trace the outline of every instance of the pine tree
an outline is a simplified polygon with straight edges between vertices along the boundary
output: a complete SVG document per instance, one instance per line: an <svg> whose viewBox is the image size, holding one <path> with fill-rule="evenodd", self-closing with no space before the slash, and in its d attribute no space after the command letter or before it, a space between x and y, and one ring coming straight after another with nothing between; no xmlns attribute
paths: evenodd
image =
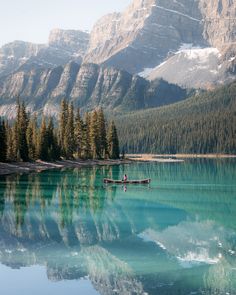
<svg viewBox="0 0 236 295"><path fill-rule="evenodd" d="M47 126L45 117L43 117L40 128L37 127L37 119L35 115L33 118L28 117L24 103L20 104L18 100L17 117L11 128L0 119L0 145L1 143L0 158L1 161L23 161L40 159L47 161L60 159L61 155L72 160L75 154L79 157L86 159L91 158L105 158L108 154L108 150L107 137L109 141L109 154L111 158L119 158L119 143L115 126L113 121L110 127L108 136L106 136L106 123L102 109L88 113L86 112L84 122L81 118L79 108L75 119L74 117L74 108L72 103L68 108L68 104L63 100L59 123L59 130L55 132L52 118L50 118ZM58 142L61 142L62 150L59 146Z"/></svg>
<svg viewBox="0 0 236 295"><path fill-rule="evenodd" d="M63 156L65 156L66 151L65 150L65 134L68 117L68 104L64 98L61 102L61 108L59 118L59 143L62 155Z"/></svg>
<svg viewBox="0 0 236 295"><path fill-rule="evenodd" d="M14 132L13 126L12 129L9 125L7 132L7 161L14 161L16 159L16 155L14 147L14 142L13 138Z"/></svg>
<svg viewBox="0 0 236 295"><path fill-rule="evenodd" d="M42 161L43 160L47 161L49 157L48 154L48 146L47 129L45 117L43 117L40 129L39 136L39 157Z"/></svg>
<svg viewBox="0 0 236 295"><path fill-rule="evenodd" d="M28 117L26 111L26 109L24 103L21 104L18 102L17 118L15 126L15 135L16 143L17 149L16 147L17 153L17 158L21 157L20 158L20 160L24 161L28 161L29 157L28 156L28 146L26 137L26 133L28 125Z"/></svg>
<svg viewBox="0 0 236 295"><path fill-rule="evenodd" d="M98 153L101 159L102 158L106 158L108 153L108 150L106 134L106 124L104 114L102 109L99 109L98 112L98 144L99 148Z"/></svg>
<svg viewBox="0 0 236 295"><path fill-rule="evenodd" d="M36 160L37 158L37 119L35 115L29 122L26 134L28 147L29 157L30 160Z"/></svg>
<svg viewBox="0 0 236 295"><path fill-rule="evenodd" d="M20 156L19 145L19 135L18 130L17 121L16 121L13 126L12 131L12 147L14 158L13 156L12 161L19 161L21 160Z"/></svg>
<svg viewBox="0 0 236 295"><path fill-rule="evenodd" d="M19 141L19 125L20 119L21 105L18 97L17 104L17 112L16 119L13 126L12 131L12 142L13 146L12 146L14 157L13 156L12 161L19 161L21 160L19 146L20 146Z"/></svg>
<svg viewBox="0 0 236 295"><path fill-rule="evenodd" d="M7 141L6 128L5 121L0 118L0 162L5 162L7 158Z"/></svg>
<svg viewBox="0 0 236 295"><path fill-rule="evenodd" d="M77 158L81 158L82 154L82 147L83 129L83 122L80 115L80 110L78 107L75 122L75 147Z"/></svg>
<svg viewBox="0 0 236 295"><path fill-rule="evenodd" d="M114 121L112 121L109 127L108 134L108 147L109 155L111 159L119 159L120 155L119 146L119 142L116 127L114 123Z"/></svg>
<svg viewBox="0 0 236 295"><path fill-rule="evenodd" d="M72 159L75 151L75 138L74 119L74 108L72 103L71 103L68 110L68 117L66 125L64 140L64 145L66 158L68 159Z"/></svg>
<svg viewBox="0 0 236 295"><path fill-rule="evenodd" d="M37 116L35 115L34 114L32 121L33 138L33 142L34 150L34 160L37 160L39 157L39 133L37 120Z"/></svg>
<svg viewBox="0 0 236 295"><path fill-rule="evenodd" d="M86 112L85 117L85 122L83 124L82 142L82 157L85 159L87 159L91 157L91 153L90 138L90 124L91 118L90 113Z"/></svg>
<svg viewBox="0 0 236 295"><path fill-rule="evenodd" d="M99 149L99 141L98 143L99 136L98 132L99 132L98 128L98 124L97 120L98 120L97 112L95 111L94 110L91 114L91 117L89 127L89 136L91 151L92 158L95 159L99 157L99 153L98 155Z"/></svg>
<svg viewBox="0 0 236 295"><path fill-rule="evenodd" d="M47 159L51 161L54 160L56 160L60 158L60 153L58 145L56 138L54 134L54 128L53 119L51 118L50 117L47 129L47 137L46 135L47 143Z"/></svg>

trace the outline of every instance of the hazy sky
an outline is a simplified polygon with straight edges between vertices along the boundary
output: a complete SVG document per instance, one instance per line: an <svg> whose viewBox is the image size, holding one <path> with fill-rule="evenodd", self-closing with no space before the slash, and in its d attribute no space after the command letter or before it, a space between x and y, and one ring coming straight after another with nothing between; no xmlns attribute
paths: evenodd
<svg viewBox="0 0 236 295"><path fill-rule="evenodd" d="M97 19L107 13L115 11L121 11L132 2L129 0L52 0L0 0L1 4L0 17L0 46L11 41L16 40L30 41L37 43L46 43L48 36L50 30L54 28L91 30L92 26Z"/></svg>

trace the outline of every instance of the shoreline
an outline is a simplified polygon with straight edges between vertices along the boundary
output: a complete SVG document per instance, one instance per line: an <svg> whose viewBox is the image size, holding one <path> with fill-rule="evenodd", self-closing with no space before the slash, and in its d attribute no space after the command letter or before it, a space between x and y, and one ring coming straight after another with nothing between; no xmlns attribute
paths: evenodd
<svg viewBox="0 0 236 295"><path fill-rule="evenodd" d="M15 174L22 173L41 172L47 170L59 169L68 168L76 168L87 167L112 165L129 164L133 162L133 161L128 159L122 160L112 160L108 159L110 160L66 160L51 162L49 162L38 160L35 162L20 162L4 163L0 162L0 176L5 175Z"/></svg>
<svg viewBox="0 0 236 295"><path fill-rule="evenodd" d="M236 155L218 154L127 154L126 157L133 161L137 161L156 162L184 162L186 158L187 159L225 159L236 158Z"/></svg>
<svg viewBox="0 0 236 295"><path fill-rule="evenodd" d="M221 159L236 158L236 155L216 154L126 154L127 159L114 160L108 159L110 160L64 160L52 162L49 162L38 160L35 162L24 162L0 163L0 175L6 175L22 173L41 172L47 170L69 168L78 168L85 167L102 166L111 165L130 164L136 162L147 162L170 163L178 163L183 162L187 159Z"/></svg>

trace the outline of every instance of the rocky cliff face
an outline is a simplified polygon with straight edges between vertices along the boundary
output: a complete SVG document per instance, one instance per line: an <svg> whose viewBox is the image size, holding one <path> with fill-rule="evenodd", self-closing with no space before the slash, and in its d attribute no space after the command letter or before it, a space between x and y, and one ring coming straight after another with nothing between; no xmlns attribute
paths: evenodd
<svg viewBox="0 0 236 295"><path fill-rule="evenodd" d="M138 73L155 68L155 72L152 76L162 77L170 82L176 82L182 85L188 85L192 87L206 87L215 85L219 82L223 83L232 79L231 74L235 75L236 69L235 65L236 47L236 2L232 0L181 0L177 1L173 0L168 1L162 0L134 0L130 6L122 13L109 14L98 21L95 25L92 31L88 51L85 58L85 61L109 65L126 70L132 73ZM203 67L201 58L193 60L196 70L186 68L189 60L180 58L184 63L179 63L179 55L175 58L178 62L174 63L172 57L177 54L184 45L194 48L202 49L206 48L218 52L213 67L211 61ZM178 69L178 66L188 72L188 79L173 79L170 77L173 72L173 68ZM199 74L199 66L206 81L206 86L203 81L198 80ZM156 71L156 67L161 65L166 61L164 70L160 68ZM166 62L171 58L171 62Z"/></svg>
<svg viewBox="0 0 236 295"><path fill-rule="evenodd" d="M9 74L23 64L32 57L37 55L43 48L44 46L21 41L16 41L5 45L0 48L0 76Z"/></svg>
<svg viewBox="0 0 236 295"><path fill-rule="evenodd" d="M76 61L77 63L81 63L87 47L89 39L89 34L80 31L70 30L64 30L56 29L51 31L48 44L34 44L26 42L20 41L15 41L11 43L4 45L0 50L0 77L6 75L10 74L18 69L22 66L26 66L30 69L32 65L34 66L50 68L68 63L70 61Z"/></svg>
<svg viewBox="0 0 236 295"><path fill-rule="evenodd" d="M13 108L14 109L17 97L22 97L31 111L43 110L46 115L55 115L58 111L61 99L64 98L74 102L75 106L79 106L84 111L93 109L98 106L102 106L105 110L120 110L125 111L145 108L158 106L184 99L187 95L186 90L161 80L160 81L150 82L138 76L134 76L125 71L117 70L113 68L100 67L94 64L84 64L81 66L72 62L62 67L62 66L51 69L38 68L23 70L23 69L0 79L0 115L6 115L11 116Z"/></svg>
<svg viewBox="0 0 236 295"><path fill-rule="evenodd" d="M89 40L89 34L85 32L76 30L67 30L55 29L50 32L49 39L49 46L59 49L68 51L73 56L78 56L81 58L83 57L87 49Z"/></svg>
<svg viewBox="0 0 236 295"><path fill-rule="evenodd" d="M79 106L90 108L102 104L109 108L116 108L120 105L124 108L135 109L150 106L146 90L148 82L128 74L127 72L141 75L151 81L161 77L171 83L176 83L181 86L209 88L221 83L226 83L235 78L236 70L236 0L134 0L123 13L115 13L105 16L96 23L90 35L80 31L55 29L50 34L48 45L40 45L17 41L3 46L0 51L0 97L14 98L18 95L27 98L31 96L35 100L30 102L34 109L39 102L36 97L41 99L42 103L57 101L61 96L66 96L74 100ZM77 65L64 65L72 61L86 64L79 69ZM51 104L50 111L55 112L58 107ZM91 64L104 65L102 70L97 66ZM126 71L116 71L114 68Z"/></svg>
<svg viewBox="0 0 236 295"><path fill-rule="evenodd" d="M89 47L85 60L97 63L103 63L124 69L130 72L136 73L147 67L152 67L162 62L171 51L176 51L182 43L195 43L203 45L205 44L202 34L203 29L203 25L201 21L201 13L198 7L198 2L191 0L170 1L160 0L135 0L123 13L117 14L111 14L103 18L96 23L92 31Z"/></svg>
<svg viewBox="0 0 236 295"><path fill-rule="evenodd" d="M221 68L225 68L225 73L227 73L235 75L236 71L236 0L213 0L209 1L205 0L200 0L200 8L202 12L204 21L204 30L203 34L205 39L208 41L211 46L216 48L220 51L221 55L220 64L221 62Z"/></svg>
<svg viewBox="0 0 236 295"><path fill-rule="evenodd" d="M218 48L219 50L223 50L227 47L236 46L236 0L199 0L199 6L201 10L203 16L204 28L204 38L214 47Z"/></svg>

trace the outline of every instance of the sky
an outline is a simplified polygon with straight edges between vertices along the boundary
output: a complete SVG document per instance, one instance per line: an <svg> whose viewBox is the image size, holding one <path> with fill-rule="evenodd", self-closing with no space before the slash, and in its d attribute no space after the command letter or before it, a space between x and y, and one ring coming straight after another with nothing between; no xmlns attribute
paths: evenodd
<svg viewBox="0 0 236 295"><path fill-rule="evenodd" d="M20 40L38 43L46 43L47 41L50 30L54 28L69 29L77 29L90 31L94 23L104 14L116 11L121 11L131 3L131 0L51 0L0 0L1 5L0 16L0 46L9 42L16 40Z"/></svg>

